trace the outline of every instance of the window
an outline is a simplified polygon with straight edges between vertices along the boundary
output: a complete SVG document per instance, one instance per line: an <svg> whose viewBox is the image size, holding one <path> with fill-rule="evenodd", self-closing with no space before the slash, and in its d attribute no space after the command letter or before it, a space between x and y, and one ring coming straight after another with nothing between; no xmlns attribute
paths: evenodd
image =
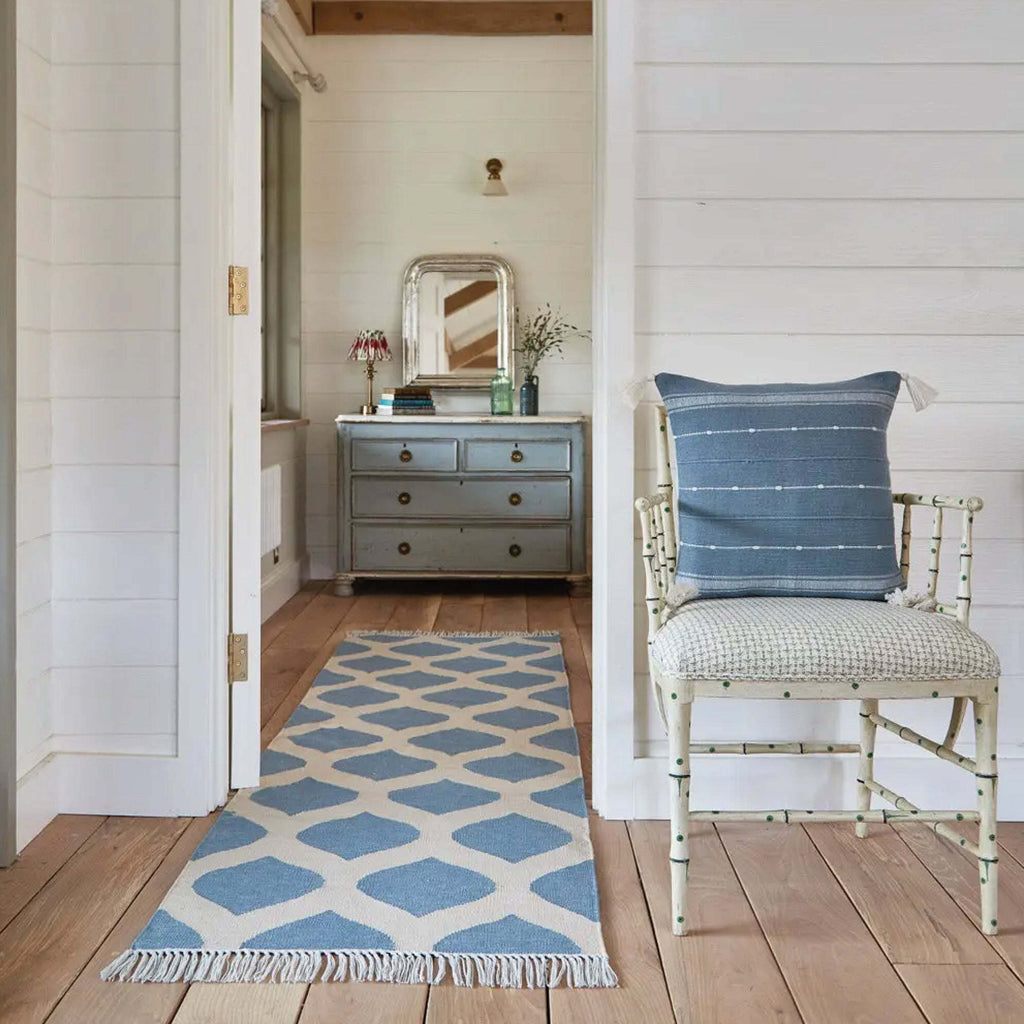
<svg viewBox="0 0 1024 1024"><path fill-rule="evenodd" d="M262 99L261 205L262 225L261 264L263 302L261 330L262 346L262 390L261 409L264 417L277 416L277 384L278 354L280 342L280 289L281 285L280 264L280 102L271 89L264 84Z"/></svg>
<svg viewBox="0 0 1024 1024"><path fill-rule="evenodd" d="M300 140L298 93L282 72L265 57L261 107L261 240L262 317L261 324L262 356L262 415L264 419L297 417L300 409L300 227Z"/></svg>

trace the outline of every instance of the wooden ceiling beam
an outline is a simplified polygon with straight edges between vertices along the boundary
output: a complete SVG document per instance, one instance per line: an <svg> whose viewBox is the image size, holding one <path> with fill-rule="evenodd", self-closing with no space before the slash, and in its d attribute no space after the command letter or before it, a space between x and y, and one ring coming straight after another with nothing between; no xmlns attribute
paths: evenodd
<svg viewBox="0 0 1024 1024"><path fill-rule="evenodd" d="M592 35L592 3L588 0L317 0L313 5L313 28L317 35L359 34L513 35ZM302 0L290 0L293 8Z"/></svg>
<svg viewBox="0 0 1024 1024"><path fill-rule="evenodd" d="M291 8L304 31L308 35L313 34L314 28L314 23L313 0L288 0L288 5Z"/></svg>
<svg viewBox="0 0 1024 1024"><path fill-rule="evenodd" d="M444 310L445 318L484 297L497 291L497 280L474 281L444 298Z"/></svg>

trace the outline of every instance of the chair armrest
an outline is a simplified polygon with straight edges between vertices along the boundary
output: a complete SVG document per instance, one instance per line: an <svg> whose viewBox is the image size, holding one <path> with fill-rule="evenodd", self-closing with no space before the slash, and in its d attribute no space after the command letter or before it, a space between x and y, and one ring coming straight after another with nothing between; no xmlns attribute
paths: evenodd
<svg viewBox="0 0 1024 1024"><path fill-rule="evenodd" d="M675 574L675 558L674 529L670 529L672 514L670 500L664 493L656 493L635 499L634 505L641 525L642 553L645 576L645 597L648 614L648 634L650 640L661 624L666 598Z"/></svg>
<svg viewBox="0 0 1024 1024"><path fill-rule="evenodd" d="M985 505L981 497L973 496L960 497L935 495L923 495L915 493L894 493L893 498L894 503L906 506L927 506L973 512L980 511Z"/></svg>
<svg viewBox="0 0 1024 1024"><path fill-rule="evenodd" d="M903 506L901 538L900 568L904 586L908 585L910 569L912 510L914 506L927 506L933 508L930 542L927 595L934 600L936 612L954 616L965 625L969 624L972 590L971 582L973 558L973 523L975 514L983 508L984 504L981 498L976 496L961 497L898 492L893 494L893 503ZM944 601L938 597L938 589L944 513L947 509L961 514L961 527L958 554L959 568L955 601Z"/></svg>

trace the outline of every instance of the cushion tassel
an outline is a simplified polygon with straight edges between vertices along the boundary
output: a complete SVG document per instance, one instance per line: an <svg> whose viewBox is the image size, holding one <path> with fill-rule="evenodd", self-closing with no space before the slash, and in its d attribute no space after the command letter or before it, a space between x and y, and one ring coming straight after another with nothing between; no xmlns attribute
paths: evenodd
<svg viewBox="0 0 1024 1024"><path fill-rule="evenodd" d="M646 388L649 383L653 383L655 379L653 375L649 375L642 377L635 377L631 379L622 387L621 394L624 401L630 408L634 409L638 406Z"/></svg>
<svg viewBox="0 0 1024 1024"><path fill-rule="evenodd" d="M698 589L694 586L677 582L673 582L666 593L662 618L663 622L667 621L677 613L682 606L698 597L699 593Z"/></svg>
<svg viewBox="0 0 1024 1024"><path fill-rule="evenodd" d="M920 378L906 373L901 373L901 377L914 406L915 411L920 412L934 402L939 392Z"/></svg>
<svg viewBox="0 0 1024 1024"><path fill-rule="evenodd" d="M885 595L886 602L895 607L901 607L923 611L934 611L937 607L938 603L936 599L926 594L909 594L906 589L897 589Z"/></svg>

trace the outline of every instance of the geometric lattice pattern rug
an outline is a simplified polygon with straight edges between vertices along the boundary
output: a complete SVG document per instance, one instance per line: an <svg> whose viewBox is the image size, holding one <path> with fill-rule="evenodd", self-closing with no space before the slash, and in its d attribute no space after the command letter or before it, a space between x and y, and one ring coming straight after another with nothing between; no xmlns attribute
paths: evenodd
<svg viewBox="0 0 1024 1024"><path fill-rule="evenodd" d="M601 934L597 891L577 741L569 707L568 684L557 633L503 634L359 633L348 634L263 758L261 786L235 795L134 944L102 973L109 980L165 982L363 980L409 983L436 982L449 974L459 986L615 986Z"/></svg>

